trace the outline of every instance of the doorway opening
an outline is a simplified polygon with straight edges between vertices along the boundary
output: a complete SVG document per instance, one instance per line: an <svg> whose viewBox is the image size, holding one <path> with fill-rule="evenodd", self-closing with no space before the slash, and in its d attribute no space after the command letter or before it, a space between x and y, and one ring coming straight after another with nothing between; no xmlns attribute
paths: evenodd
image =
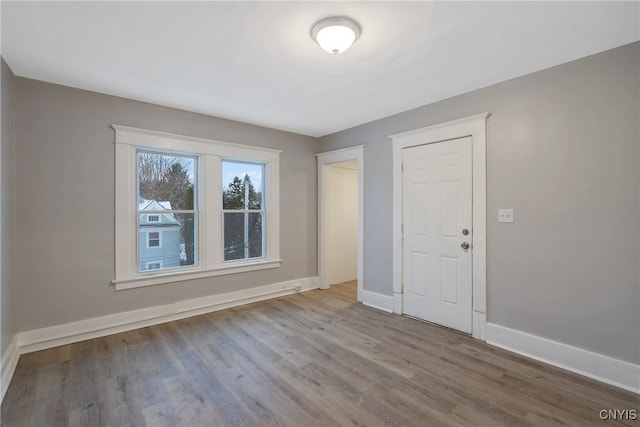
<svg viewBox="0 0 640 427"><path fill-rule="evenodd" d="M358 227L358 196L357 175L358 165L356 160L331 164L326 169L326 191L326 250L325 267L326 281L329 286L343 284L343 287L353 286L354 290L357 289L357 249Z"/></svg>
<svg viewBox="0 0 640 427"><path fill-rule="evenodd" d="M321 289L327 289L334 284L344 289L346 295L354 295L354 289L357 301L362 301L363 277L363 209L364 205L363 188L364 167L363 162L363 146L317 154L318 162L319 226L318 235L318 272Z"/></svg>

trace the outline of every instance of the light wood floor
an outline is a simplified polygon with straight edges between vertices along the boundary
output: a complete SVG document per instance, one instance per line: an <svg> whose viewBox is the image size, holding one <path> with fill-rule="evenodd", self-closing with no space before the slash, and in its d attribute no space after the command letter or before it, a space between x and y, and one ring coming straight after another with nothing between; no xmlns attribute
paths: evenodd
<svg viewBox="0 0 640 427"><path fill-rule="evenodd" d="M393 426L436 426L457 425L508 426L531 425L620 425L599 420L600 409L640 409L638 396L504 351L450 330L355 304L355 284L345 283L323 291L312 291L29 354L22 356L1 408L2 426L202 426L332 426L336 425ZM625 421L630 425L638 425L638 421Z"/></svg>

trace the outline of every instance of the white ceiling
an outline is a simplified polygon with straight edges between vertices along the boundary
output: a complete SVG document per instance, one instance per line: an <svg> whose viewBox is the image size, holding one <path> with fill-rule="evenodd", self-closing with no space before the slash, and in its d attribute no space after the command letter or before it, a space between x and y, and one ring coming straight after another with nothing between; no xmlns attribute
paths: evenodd
<svg viewBox="0 0 640 427"><path fill-rule="evenodd" d="M314 136L321 136L370 121L628 43L640 40L639 3L586 2L142 2L2 2L2 54L16 75ZM346 15L360 22L362 37L345 53L336 57L323 52L309 37L310 28L318 19L332 15Z"/></svg>

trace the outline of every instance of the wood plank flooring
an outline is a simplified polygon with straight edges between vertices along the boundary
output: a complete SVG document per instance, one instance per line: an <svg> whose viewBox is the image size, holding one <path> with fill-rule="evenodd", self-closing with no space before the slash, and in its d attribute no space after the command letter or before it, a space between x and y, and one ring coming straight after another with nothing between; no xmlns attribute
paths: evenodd
<svg viewBox="0 0 640 427"><path fill-rule="evenodd" d="M499 349L453 331L357 304L355 283L349 282L321 291L312 291L43 351L22 356L1 408L1 426L343 426L540 426L639 425L639 421L601 421L599 415L600 409L640 409L639 396Z"/></svg>

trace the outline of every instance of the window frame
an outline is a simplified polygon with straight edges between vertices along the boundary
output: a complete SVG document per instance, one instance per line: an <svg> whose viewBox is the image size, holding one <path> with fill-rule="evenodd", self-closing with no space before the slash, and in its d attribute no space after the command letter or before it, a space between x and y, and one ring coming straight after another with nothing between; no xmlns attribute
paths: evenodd
<svg viewBox="0 0 640 427"><path fill-rule="evenodd" d="M114 124L115 141L115 278L112 282L116 290L120 290L173 282L280 267L281 263L279 245L279 160L281 151L272 149L142 129ZM140 272L137 263L138 239L136 150L150 150L166 153L191 156L197 159L196 176L199 205L197 222L196 265L159 273ZM264 164L263 208L264 212L263 244L265 257L225 261L223 248L222 167L223 160Z"/></svg>

